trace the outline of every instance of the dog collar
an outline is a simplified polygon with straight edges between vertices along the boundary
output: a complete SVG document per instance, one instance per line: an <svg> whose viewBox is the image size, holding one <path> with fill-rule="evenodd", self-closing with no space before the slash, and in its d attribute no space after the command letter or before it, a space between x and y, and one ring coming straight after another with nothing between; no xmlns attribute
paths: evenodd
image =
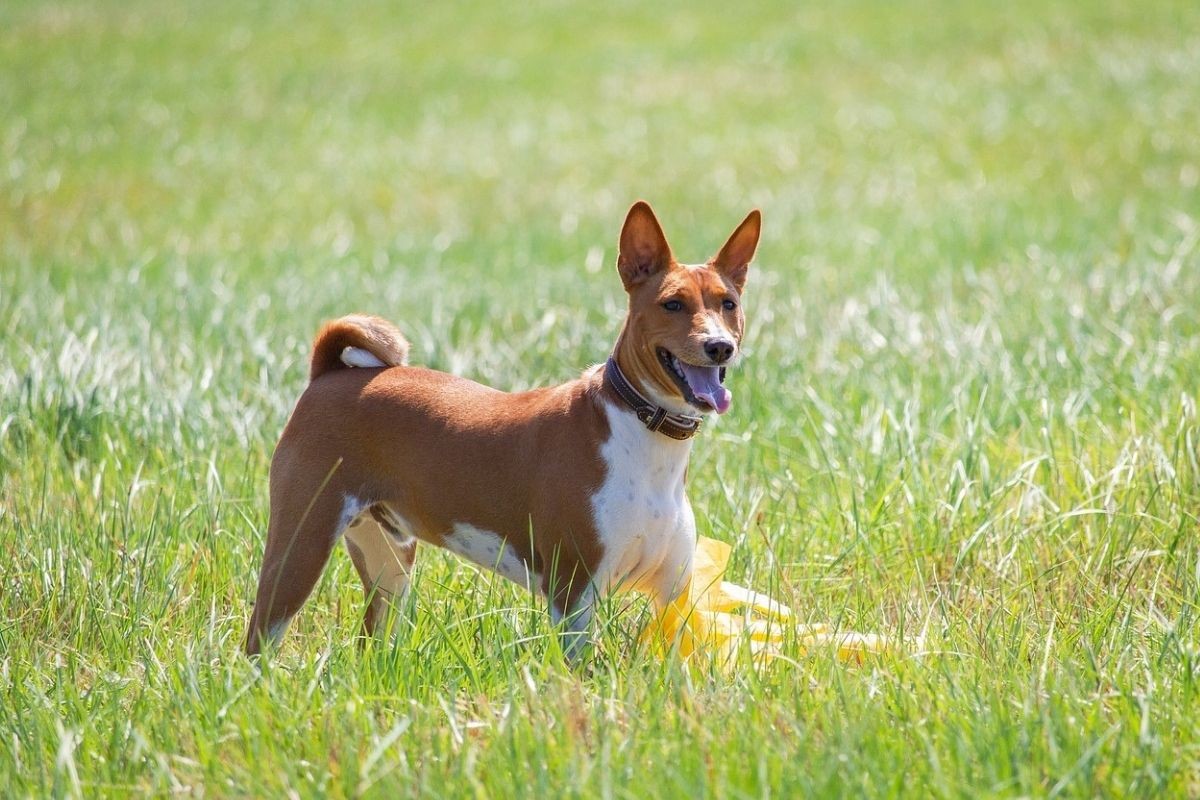
<svg viewBox="0 0 1200 800"><path fill-rule="evenodd" d="M617 364L615 357L610 356L605 366L604 377L605 382L614 392L635 414L648 430L660 433L676 440L686 440L698 434L702 424L702 418L679 414L673 414L643 397L624 376Z"/></svg>

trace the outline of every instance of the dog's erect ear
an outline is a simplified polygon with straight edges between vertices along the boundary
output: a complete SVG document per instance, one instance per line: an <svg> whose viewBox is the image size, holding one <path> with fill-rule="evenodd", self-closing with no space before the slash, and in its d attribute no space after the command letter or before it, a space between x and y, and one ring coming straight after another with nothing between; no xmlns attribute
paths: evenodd
<svg viewBox="0 0 1200 800"><path fill-rule="evenodd" d="M648 278L669 267L673 260L672 254L661 227L651 208L645 201L638 201L630 208L623 226L620 237L617 268L627 292Z"/></svg>
<svg viewBox="0 0 1200 800"><path fill-rule="evenodd" d="M749 265L755 254L760 235L761 225L761 215L758 209L754 209L730 236L717 255L708 264L734 285L738 292L742 292L747 276Z"/></svg>

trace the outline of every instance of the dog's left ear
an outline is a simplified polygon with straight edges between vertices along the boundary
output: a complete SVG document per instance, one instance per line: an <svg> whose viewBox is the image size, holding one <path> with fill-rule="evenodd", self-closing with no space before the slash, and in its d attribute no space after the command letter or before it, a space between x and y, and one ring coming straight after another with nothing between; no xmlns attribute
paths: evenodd
<svg viewBox="0 0 1200 800"><path fill-rule="evenodd" d="M755 254L761 231L761 215L759 209L754 209L749 214L731 235L715 257L709 262L709 266L714 269L733 284L740 294L743 289L747 276L749 265Z"/></svg>

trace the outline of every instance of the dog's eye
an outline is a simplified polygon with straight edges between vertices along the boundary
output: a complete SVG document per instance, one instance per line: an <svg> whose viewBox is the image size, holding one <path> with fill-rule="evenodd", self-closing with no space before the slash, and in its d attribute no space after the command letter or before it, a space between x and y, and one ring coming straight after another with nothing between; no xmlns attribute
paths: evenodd
<svg viewBox="0 0 1200 800"><path fill-rule="evenodd" d="M682 310L683 306L681 302L677 300L671 300L662 304L664 309L671 312L677 312Z"/></svg>
<svg viewBox="0 0 1200 800"><path fill-rule="evenodd" d="M723 302L723 308L729 311L733 310L737 308L737 303L730 299L725 299Z"/></svg>

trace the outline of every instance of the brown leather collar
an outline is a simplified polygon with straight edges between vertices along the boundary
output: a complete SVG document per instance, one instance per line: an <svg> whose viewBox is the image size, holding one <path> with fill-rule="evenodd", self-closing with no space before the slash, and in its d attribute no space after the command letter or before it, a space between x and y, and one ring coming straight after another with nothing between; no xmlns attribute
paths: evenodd
<svg viewBox="0 0 1200 800"><path fill-rule="evenodd" d="M634 411L637 417L650 431L657 432L677 440L686 440L696 435L700 430L703 420L699 417L671 413L643 397L625 377L618 366L614 357L610 357L605 366L604 381L622 401Z"/></svg>

